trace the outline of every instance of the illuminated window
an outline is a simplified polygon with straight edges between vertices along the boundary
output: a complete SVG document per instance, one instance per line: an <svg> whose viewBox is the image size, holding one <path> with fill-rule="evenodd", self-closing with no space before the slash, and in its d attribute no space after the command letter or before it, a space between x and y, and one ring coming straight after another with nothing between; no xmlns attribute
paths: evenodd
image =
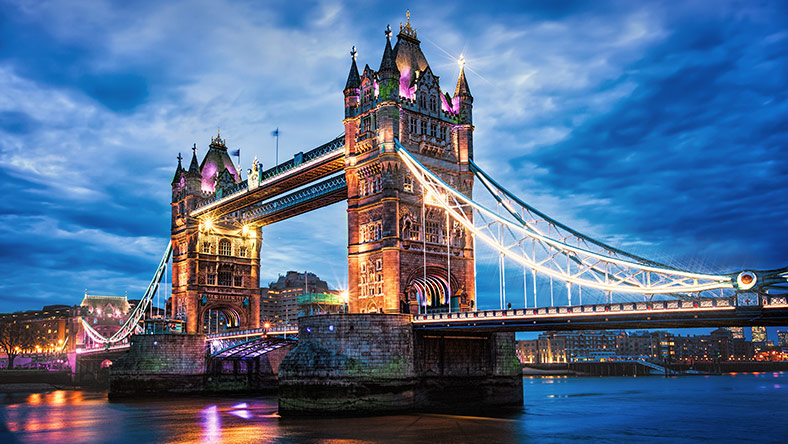
<svg viewBox="0 0 788 444"><path fill-rule="evenodd" d="M247 248L246 246L241 246L239 249L239 256L243 257L247 257L248 253Z"/></svg>
<svg viewBox="0 0 788 444"><path fill-rule="evenodd" d="M218 254L221 255L228 256L232 254L232 246L231 242L227 239L223 239L219 241L218 248Z"/></svg>
<svg viewBox="0 0 788 444"><path fill-rule="evenodd" d="M218 285L221 286L232 286L232 275L230 272L226 271L222 271L218 272Z"/></svg>
<svg viewBox="0 0 788 444"><path fill-rule="evenodd" d="M204 241L206 242L203 242L202 252L205 254L213 254L213 244L210 242Z"/></svg>
<svg viewBox="0 0 788 444"><path fill-rule="evenodd" d="M412 193L414 188L413 179L410 175L406 175L403 186L403 191Z"/></svg>
<svg viewBox="0 0 788 444"><path fill-rule="evenodd" d="M376 262L376 270L378 271L382 270L382 259L377 259Z"/></svg>

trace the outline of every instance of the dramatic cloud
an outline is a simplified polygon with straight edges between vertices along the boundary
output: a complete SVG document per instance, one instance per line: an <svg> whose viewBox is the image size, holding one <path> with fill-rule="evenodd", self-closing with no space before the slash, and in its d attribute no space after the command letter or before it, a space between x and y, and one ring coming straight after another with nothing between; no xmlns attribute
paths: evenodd
<svg viewBox="0 0 788 444"><path fill-rule="evenodd" d="M410 12L427 58L445 90L453 90L460 52L465 55L474 103L476 160L506 186L539 209L577 229L636 253L699 271L734 271L745 267L774 268L788 265L788 236L785 232L788 128L788 12L784 2L612 2L547 1L503 2L494 7L460 1L448 6L423 2ZM0 203L0 311L34 308L49 303L76 303L86 287L92 293L140 295L152 273L169 236L169 187L179 151L186 155L194 142L203 153L218 126L232 148L241 148L244 166L255 156L270 166L275 158L270 130L281 128L280 160L329 140L342 132L342 90L349 66L349 47L357 45L360 63L377 68L381 59L386 23L395 27L405 16L396 4L305 2L18 2L0 0L0 183L4 196ZM264 229L262 280L264 284L289 269L314 271L335 286L346 286L345 208L339 204ZM478 250L480 305L487 308L498 304L496 258L492 251ZM523 276L512 267L507 286L519 292Z"/></svg>

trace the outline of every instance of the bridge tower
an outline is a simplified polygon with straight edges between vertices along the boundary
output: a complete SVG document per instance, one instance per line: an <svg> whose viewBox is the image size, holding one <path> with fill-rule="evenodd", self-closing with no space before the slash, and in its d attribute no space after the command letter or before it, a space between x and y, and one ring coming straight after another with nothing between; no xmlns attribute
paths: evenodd
<svg viewBox="0 0 788 444"><path fill-rule="evenodd" d="M260 228L241 226L231 218L213 220L210 215L197 218L191 217L189 213L206 199L222 195L226 190L241 181L240 175L230 158L224 141L218 133L211 141L208 152L198 165L195 145L189 169L182 168L180 155L172 185L172 213L171 238L173 247L172 298L169 309L173 316L186 321L187 333L192 334L221 331L230 328L259 328L259 276Z"/></svg>
<svg viewBox="0 0 788 444"><path fill-rule="evenodd" d="M468 161L473 158L472 97L462 68L453 95L441 91L438 77L433 72L420 48L420 42L408 19L405 25L401 24L396 43L392 49L390 26L386 31L386 41L379 69L375 71L367 65L360 74L357 67L355 47L351 53L353 58L345 89L345 170L348 187L349 312L415 313L429 311L468 310L475 306L473 239L459 223L447 219L446 212L432 205L395 151L395 139L450 185L470 197L474 180Z"/></svg>

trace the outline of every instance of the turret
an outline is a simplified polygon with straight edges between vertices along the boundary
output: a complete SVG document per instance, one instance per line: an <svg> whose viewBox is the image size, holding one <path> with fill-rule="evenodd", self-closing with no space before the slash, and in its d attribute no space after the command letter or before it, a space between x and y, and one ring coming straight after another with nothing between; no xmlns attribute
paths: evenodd
<svg viewBox="0 0 788 444"><path fill-rule="evenodd" d="M379 83L379 101L397 100L399 96L399 82L400 74L396 62L394 53L391 44L391 36L392 32L389 25L385 31L386 37L386 42L383 55L378 73Z"/></svg>
<svg viewBox="0 0 788 444"><path fill-rule="evenodd" d="M464 57L461 56L460 61L461 70L458 79L454 94L454 98L458 102L458 106L460 114L460 123L467 124L472 124L472 108L473 98L470 91L464 71L464 63L465 65Z"/></svg>
<svg viewBox="0 0 788 444"><path fill-rule="evenodd" d="M345 102L345 118L353 117L356 113L358 108L360 97L360 87L361 83L356 63L357 52L354 45L351 51L352 62L350 70L344 90Z"/></svg>
<svg viewBox="0 0 788 444"><path fill-rule="evenodd" d="M464 66L465 62L464 57L461 56L459 61L461 70L458 79L454 94L453 100L457 103L457 107L459 114L456 131L459 159L461 164L467 164L469 160L473 160L473 135L472 108L473 98L470 91L464 71Z"/></svg>

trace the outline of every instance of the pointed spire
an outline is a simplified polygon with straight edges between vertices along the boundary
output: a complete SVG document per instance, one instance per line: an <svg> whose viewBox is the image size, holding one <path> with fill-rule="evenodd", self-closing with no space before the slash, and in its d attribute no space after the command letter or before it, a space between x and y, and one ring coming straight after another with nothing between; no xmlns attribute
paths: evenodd
<svg viewBox="0 0 788 444"><path fill-rule="evenodd" d="M379 70L379 72L387 71L392 72L396 72L398 71L393 51L391 45L391 31L390 26L387 26L386 34L387 38L386 45L384 49L384 53Z"/></svg>
<svg viewBox="0 0 788 444"><path fill-rule="evenodd" d="M461 69L455 90L454 97L472 97L467 81L464 71L465 58L461 54L459 62Z"/></svg>
<svg viewBox="0 0 788 444"><path fill-rule="evenodd" d="M345 87L345 90L352 89L356 89L360 87L361 83L359 74L356 63L357 51L354 45L350 53L352 57L352 63Z"/></svg>
<svg viewBox="0 0 788 444"><path fill-rule="evenodd" d="M191 174L201 175L200 171L199 164L199 163L196 156L196 143L195 143L192 148L193 152L193 156L191 162L188 172Z"/></svg>
<svg viewBox="0 0 788 444"><path fill-rule="evenodd" d="M182 159L181 153L180 152L177 158L178 160L178 164L172 182L173 184L179 181L180 177L180 176L184 171L181 163Z"/></svg>

